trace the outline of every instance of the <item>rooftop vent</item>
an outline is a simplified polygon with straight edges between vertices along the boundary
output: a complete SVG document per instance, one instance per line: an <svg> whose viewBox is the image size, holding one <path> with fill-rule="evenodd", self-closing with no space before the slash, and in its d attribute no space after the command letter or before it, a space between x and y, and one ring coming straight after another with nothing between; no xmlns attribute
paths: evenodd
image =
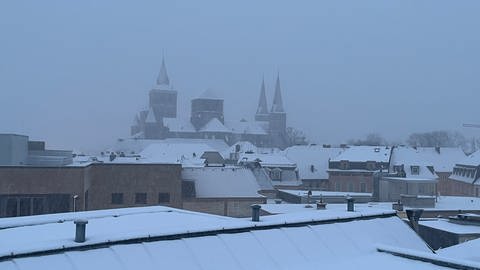
<svg viewBox="0 0 480 270"><path fill-rule="evenodd" d="M79 219L80 220L75 220L74 223L76 226L75 242L80 243L81 243L85 242L86 234L86 225L88 222L87 220Z"/></svg>
<svg viewBox="0 0 480 270"><path fill-rule="evenodd" d="M252 210L252 221L255 222L259 222L260 212L261 206L257 204L251 206Z"/></svg>

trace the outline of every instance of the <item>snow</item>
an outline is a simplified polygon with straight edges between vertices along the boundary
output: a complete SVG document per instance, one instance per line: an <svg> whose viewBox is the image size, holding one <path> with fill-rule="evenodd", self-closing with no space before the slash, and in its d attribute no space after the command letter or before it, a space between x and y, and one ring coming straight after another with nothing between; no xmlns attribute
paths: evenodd
<svg viewBox="0 0 480 270"><path fill-rule="evenodd" d="M325 211L314 211L310 213L262 216L260 222L209 215L163 207L149 207L149 214L138 208L126 215L91 218L87 226L87 239L85 243L77 243L73 241L75 228L72 222L57 223L13 228L0 230L0 256L8 256L12 254L25 254L25 257L0 261L0 269L12 269L22 270L43 268L48 269L156 269L160 268L171 269L300 269L323 268L347 269L364 268L375 262L375 269L440 269L430 264L396 257L385 253L377 252L376 247L380 245L393 246L414 252L427 254L429 250L423 241L402 221L390 211L371 210L367 212ZM190 232L211 232L215 230L221 230L210 235L186 237L172 240L157 240L145 243L118 244L113 241L152 236L164 236ZM80 251L54 252L50 255L30 256L24 253L35 251L47 251L53 248L86 246ZM329 221L323 224L285 226L301 222L314 222L316 221ZM339 218L357 218L368 215L369 219L335 222ZM106 243L110 246L92 249L87 246L97 243ZM243 229L239 232L222 233L221 229ZM278 229L268 227L257 230L256 227L278 225ZM46 217L29 217L33 222L38 218L42 219Z"/></svg>
<svg viewBox="0 0 480 270"><path fill-rule="evenodd" d="M138 154L147 147L152 144L156 144L163 143L167 144L171 143L178 144L205 144L217 151L223 151L229 147L223 140L201 139L172 138L162 140L148 139L137 139L129 138L127 139L119 139L114 146L109 149L109 151L118 152L123 152L127 154L133 153Z"/></svg>
<svg viewBox="0 0 480 270"><path fill-rule="evenodd" d="M299 174L300 179L328 179L328 174L327 172L329 164L329 160L337 156L345 150L341 148L326 148L322 146L316 145L307 145L305 146L293 146L286 149L284 151L285 156L290 160L296 163L298 168Z"/></svg>
<svg viewBox="0 0 480 270"><path fill-rule="evenodd" d="M266 135L268 134L266 130L267 127L265 127L265 122L253 121L227 121L226 120L225 125L229 130L229 132L231 132L235 134L245 134L262 135Z"/></svg>
<svg viewBox="0 0 480 270"><path fill-rule="evenodd" d="M457 160L456 164L463 165L471 166L475 166L475 167L480 165L480 150L479 150L460 160Z"/></svg>
<svg viewBox="0 0 480 270"><path fill-rule="evenodd" d="M341 196L345 197L349 196L364 197L372 197L372 193L366 193L346 192L325 191L316 191L312 190L312 196L326 196L324 197L331 196ZM307 196L308 190L288 190L282 189L278 191L280 191L294 195L299 196Z"/></svg>
<svg viewBox="0 0 480 270"><path fill-rule="evenodd" d="M478 251L479 249L480 251L480 239L474 239L476 240L471 240L466 242L449 247L438 250L437 253L442 256L462 259L474 261L476 262L480 262L480 255Z"/></svg>
<svg viewBox="0 0 480 270"><path fill-rule="evenodd" d="M450 222L446 219L426 219L420 221L419 224L429 227L444 231L445 231L457 234L479 234L480 237L480 226L458 224Z"/></svg>
<svg viewBox="0 0 480 270"><path fill-rule="evenodd" d="M145 148L139 155L146 161L144 162L156 163L160 162L167 163L197 164L203 164L203 160L200 158L203 153L207 151L214 151L216 150L206 144L198 143L153 143Z"/></svg>
<svg viewBox="0 0 480 270"><path fill-rule="evenodd" d="M388 163L390 158L391 148L384 146L350 146L337 156L331 159L333 161L339 161L346 160L352 162L361 162L372 161Z"/></svg>
<svg viewBox="0 0 480 270"><path fill-rule="evenodd" d="M410 170L410 165L425 166L432 166L436 172L452 172L455 165L458 162L465 159L466 155L461 148L453 147L444 147L440 148L440 152L436 151L435 147L418 147L416 148L404 146L398 146L393 149L390 166L392 171L394 165L405 165L405 170L408 174ZM429 169L425 168L423 169L427 170Z"/></svg>
<svg viewBox="0 0 480 270"><path fill-rule="evenodd" d="M263 196L257 193L261 189L257 182L255 177L252 172L248 169L232 167L204 167L200 168L184 168L182 171L182 180L193 180L195 183L196 198L239 198L243 197L254 198L263 198Z"/></svg>
<svg viewBox="0 0 480 270"><path fill-rule="evenodd" d="M281 167L283 168L288 167L295 168L296 164L290 160L285 156L281 153L264 154L254 153L250 154L246 153L243 153L239 158L238 163L245 162L252 162L259 158L260 162L260 163L262 167Z"/></svg>
<svg viewBox="0 0 480 270"><path fill-rule="evenodd" d="M195 128L194 127L189 120L180 118L168 118L164 117L163 120L164 126L168 128L170 132L196 132Z"/></svg>
<svg viewBox="0 0 480 270"><path fill-rule="evenodd" d="M216 118L212 118L208 123L199 130L201 132L218 132L229 133L230 131Z"/></svg>

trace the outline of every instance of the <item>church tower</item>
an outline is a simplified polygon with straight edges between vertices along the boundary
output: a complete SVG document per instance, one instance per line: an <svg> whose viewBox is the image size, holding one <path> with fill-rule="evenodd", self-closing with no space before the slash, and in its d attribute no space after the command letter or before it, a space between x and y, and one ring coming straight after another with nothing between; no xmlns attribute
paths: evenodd
<svg viewBox="0 0 480 270"><path fill-rule="evenodd" d="M164 59L162 59L161 67L156 82L156 84L149 94L149 105L153 110L155 115L155 119L160 122L164 117L171 118L175 118L177 115L177 91L173 90L171 86L166 67Z"/></svg>
<svg viewBox="0 0 480 270"><path fill-rule="evenodd" d="M259 101L257 109L255 116L255 120L258 121L268 121L269 117L268 113L268 109L266 96L264 79L262 78L261 90L260 92Z"/></svg>
<svg viewBox="0 0 480 270"><path fill-rule="evenodd" d="M286 133L286 114L283 107L279 74L278 73L275 85L275 90L273 102L269 116L269 131L271 138L271 144L279 146L282 148L286 147L288 143Z"/></svg>

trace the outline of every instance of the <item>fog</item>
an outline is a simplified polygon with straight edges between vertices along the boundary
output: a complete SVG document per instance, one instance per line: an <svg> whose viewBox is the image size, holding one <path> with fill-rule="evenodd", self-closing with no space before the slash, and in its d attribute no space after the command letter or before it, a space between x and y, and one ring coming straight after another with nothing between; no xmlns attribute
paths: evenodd
<svg viewBox="0 0 480 270"><path fill-rule="evenodd" d="M117 138L128 137L135 113L147 105L148 92L153 86L164 55L170 78L179 95L179 115L187 117L190 110L190 100L210 87L225 99L225 119L253 119L257 104L261 81L264 76L267 89L268 106L271 106L275 76L279 71L288 125L304 131L311 142L324 143L339 143L375 132L392 141L403 141L410 133L437 130L457 130L469 136L480 135L480 129L462 129L462 123L479 123L480 71L479 1L237 1L112 1L3 1L0 5L0 133L9 132L29 135L33 139L46 140L49 147L75 149L87 151L103 149L114 143Z"/></svg>

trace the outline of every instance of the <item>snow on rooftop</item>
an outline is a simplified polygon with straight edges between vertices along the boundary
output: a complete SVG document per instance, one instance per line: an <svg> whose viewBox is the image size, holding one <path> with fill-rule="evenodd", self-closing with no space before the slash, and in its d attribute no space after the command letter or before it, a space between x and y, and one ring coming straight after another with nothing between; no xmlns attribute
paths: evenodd
<svg viewBox="0 0 480 270"><path fill-rule="evenodd" d="M463 158L457 161L455 164L471 166L479 166L480 164L480 150L479 150L475 152L466 157Z"/></svg>
<svg viewBox="0 0 480 270"><path fill-rule="evenodd" d="M123 152L126 154L138 154L148 146L152 144L164 143L169 144L167 143L184 144L182 143L191 144L205 144L209 146L217 151L223 151L229 147L224 140L202 139L171 138L161 140L149 139L141 139L130 138L126 139L119 139L114 146L109 149L109 151L118 152Z"/></svg>
<svg viewBox="0 0 480 270"><path fill-rule="evenodd" d="M469 260L477 262L480 262L480 253L478 252L480 249L480 239L475 239L466 242L438 250L437 253L443 256Z"/></svg>
<svg viewBox="0 0 480 270"><path fill-rule="evenodd" d="M434 228L440 230L457 234L479 234L480 236L480 226L472 225L457 224L451 222L450 223L448 219L427 219L423 220L420 220L419 223L420 224L424 226Z"/></svg>
<svg viewBox="0 0 480 270"><path fill-rule="evenodd" d="M436 172L452 172L453 168L457 162L464 160L466 156L462 149L457 147L442 147L437 150L435 147L418 147L416 148L404 146L399 146L393 148L390 166L406 164L404 165L432 166Z"/></svg>
<svg viewBox="0 0 480 270"><path fill-rule="evenodd" d="M180 118L168 118L164 117L163 120L164 125L171 131L169 132L196 132L195 128L194 127L189 120Z"/></svg>
<svg viewBox="0 0 480 270"><path fill-rule="evenodd" d="M239 120L241 121L227 121L226 120L225 125L229 130L231 132L237 134L247 134L262 135L266 135L268 134L266 130L265 124L264 122L252 121L245 121Z"/></svg>
<svg viewBox="0 0 480 270"><path fill-rule="evenodd" d="M300 146L293 146L288 148L284 150L284 153L288 159L296 163L299 171L299 175L300 179L328 179L328 174L327 172L329 164L329 160L337 156L343 152L344 148L326 148L322 146L316 145L302 145Z"/></svg>
<svg viewBox="0 0 480 270"><path fill-rule="evenodd" d="M198 131L203 132L219 132L228 133L231 131L223 125L217 118L213 118Z"/></svg>
<svg viewBox="0 0 480 270"><path fill-rule="evenodd" d="M318 211L269 216L262 216L260 222L252 222L248 220L223 217L161 207L150 207L143 209L134 209L129 214L106 217L90 218L87 227L87 236L85 244L73 242L75 227L71 221L13 228L0 230L0 256L7 256L25 253L24 257L0 261L0 269L14 269L18 270L37 269L157 269L237 269L341 269L372 268L372 262L379 269L441 269L434 265L393 256L376 250L377 245L386 245L419 252L431 253L423 241L402 221L391 211L384 212L372 209L370 212ZM57 252L47 255L28 256L27 252L46 250L85 246L82 250ZM184 235L181 239L169 238L156 238L149 242L136 241L126 244L114 243L120 240L132 240L151 237L173 236L180 234ZM287 226L301 222L308 222L309 226L303 225ZM92 250L93 244L107 244ZM229 233L221 233L227 229L238 229ZM41 216L32 216L32 220L46 218ZM202 236L187 233L203 232ZM335 221L351 217L354 220ZM261 226L277 226L265 228Z"/></svg>
<svg viewBox="0 0 480 270"><path fill-rule="evenodd" d="M350 196L363 197L372 197L372 193L367 193L347 192L327 191L325 191L311 190L311 195L314 196L326 196L324 197L331 196L337 196L346 197ZM278 190L280 191L291 194L297 196L307 196L308 190L299 190L283 189Z"/></svg>
<svg viewBox="0 0 480 270"><path fill-rule="evenodd" d="M200 158L203 153L207 151L214 151L216 150L206 144L200 143L155 143L148 146L141 152L140 151L140 156L147 162L157 163L160 162L174 163L191 164L203 164L203 160Z"/></svg>
<svg viewBox="0 0 480 270"><path fill-rule="evenodd" d="M390 158L391 148L387 146L350 146L347 148L337 156L330 159L333 161L339 161L346 160L352 162L361 162L372 161L388 163Z"/></svg>
<svg viewBox="0 0 480 270"><path fill-rule="evenodd" d="M287 158L283 153L279 152L279 153L264 154L254 153L245 153L241 154L238 161L239 163L244 162L252 162L258 159L260 164L264 167L296 167L296 164Z"/></svg>
<svg viewBox="0 0 480 270"><path fill-rule="evenodd" d="M200 168L184 168L182 171L182 180L193 180L195 184L196 198L226 198L230 197L237 198L243 197L256 198L263 198L263 196L257 193L261 189L256 180L256 179L251 170L243 168L231 167L204 167Z"/></svg>

